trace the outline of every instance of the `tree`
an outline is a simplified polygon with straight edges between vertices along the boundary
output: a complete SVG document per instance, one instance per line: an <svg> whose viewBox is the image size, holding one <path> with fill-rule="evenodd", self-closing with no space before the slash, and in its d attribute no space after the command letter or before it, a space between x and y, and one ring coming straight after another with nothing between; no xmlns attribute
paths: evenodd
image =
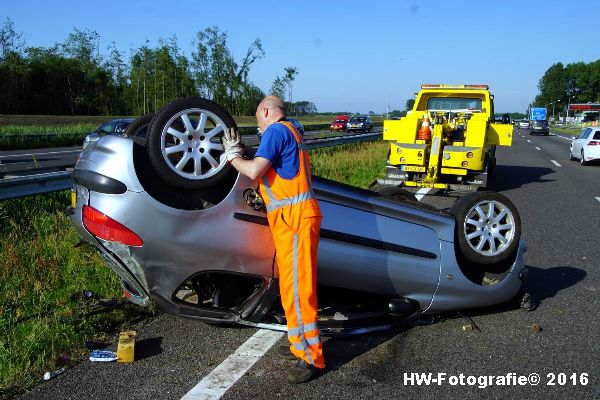
<svg viewBox="0 0 600 400"><path fill-rule="evenodd" d="M196 49L192 54L193 61L192 65L198 90L200 94L217 102L234 113L241 114L255 112L251 109L257 105L250 101L251 94L256 92L248 80L249 73L251 65L264 56L261 42L258 38L252 42L240 64L236 63L227 45L227 33L222 31L217 27L210 27L201 32L198 32L195 44Z"/></svg>
<svg viewBox="0 0 600 400"><path fill-rule="evenodd" d="M25 98L27 89L27 63L22 54L24 43L21 38L22 34L16 32L13 21L8 17L0 30L0 113L17 113L22 112L27 103Z"/></svg>
<svg viewBox="0 0 600 400"><path fill-rule="evenodd" d="M405 110L407 111L411 111L413 108L415 103L415 99L409 99L406 101Z"/></svg>
<svg viewBox="0 0 600 400"><path fill-rule="evenodd" d="M300 101L292 104L292 108L296 111L296 115L304 116L307 115L313 115L317 113L317 109L313 102L306 101Z"/></svg>
<svg viewBox="0 0 600 400"><path fill-rule="evenodd" d="M293 87L293 83L296 77L299 73L296 67L286 67L285 69L284 67L285 74L283 79L288 88L288 96L289 94L288 101L291 106L293 103L292 91ZM289 109L290 113L293 111Z"/></svg>
<svg viewBox="0 0 600 400"><path fill-rule="evenodd" d="M285 97L285 92L286 88L284 80L278 76L277 75L272 84L270 92L271 95L277 96L282 99L286 98Z"/></svg>

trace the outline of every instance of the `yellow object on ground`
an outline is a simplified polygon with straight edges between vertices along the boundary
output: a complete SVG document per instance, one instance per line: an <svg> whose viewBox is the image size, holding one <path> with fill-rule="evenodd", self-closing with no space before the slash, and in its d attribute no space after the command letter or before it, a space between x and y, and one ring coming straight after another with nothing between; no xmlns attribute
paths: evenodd
<svg viewBox="0 0 600 400"><path fill-rule="evenodd" d="M134 353L136 333L135 331L126 331L120 333L117 351L118 362L133 362L135 357L134 358Z"/></svg>

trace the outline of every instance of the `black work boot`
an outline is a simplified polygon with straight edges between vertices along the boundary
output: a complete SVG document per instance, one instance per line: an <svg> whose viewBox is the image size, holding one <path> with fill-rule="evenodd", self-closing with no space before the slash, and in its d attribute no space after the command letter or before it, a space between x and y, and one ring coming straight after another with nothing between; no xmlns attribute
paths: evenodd
<svg viewBox="0 0 600 400"><path fill-rule="evenodd" d="M282 359L290 361L298 360L298 356L297 358L290 350L289 346L283 345L279 347L278 347L276 351L277 355Z"/></svg>
<svg viewBox="0 0 600 400"><path fill-rule="evenodd" d="M300 359L290 371L287 377L287 382L294 384L303 383L308 381L317 375L318 369L312 365L308 364L304 360Z"/></svg>

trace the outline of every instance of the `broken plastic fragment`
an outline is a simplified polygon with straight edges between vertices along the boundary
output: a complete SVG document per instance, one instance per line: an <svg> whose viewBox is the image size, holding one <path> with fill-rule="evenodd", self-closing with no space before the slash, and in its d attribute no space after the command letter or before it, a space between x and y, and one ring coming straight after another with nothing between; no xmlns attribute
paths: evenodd
<svg viewBox="0 0 600 400"><path fill-rule="evenodd" d="M108 362L115 361L117 360L117 356L115 352L106 350L93 350L90 354L89 360L95 362Z"/></svg>

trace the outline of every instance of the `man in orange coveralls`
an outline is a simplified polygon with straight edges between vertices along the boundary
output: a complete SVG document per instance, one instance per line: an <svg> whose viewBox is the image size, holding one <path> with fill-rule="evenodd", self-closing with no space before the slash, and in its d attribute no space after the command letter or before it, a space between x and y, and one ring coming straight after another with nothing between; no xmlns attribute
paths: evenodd
<svg viewBox="0 0 600 400"><path fill-rule="evenodd" d="M259 189L267 208L267 216L275 245L279 276L280 294L287 321L288 335L291 346L279 350L282 355L299 359L287 377L289 383L300 383L308 381L325 365L317 322L317 299L316 295L317 263L317 251L322 217L319 205L312 190L309 157L300 134L286 118L285 102L275 96L267 96L257 107L256 116L258 125L263 134L260 144L254 158L250 160L242 158L243 150L238 132L232 129L225 133L223 142L227 159L238 171L252 179L259 179Z"/></svg>

